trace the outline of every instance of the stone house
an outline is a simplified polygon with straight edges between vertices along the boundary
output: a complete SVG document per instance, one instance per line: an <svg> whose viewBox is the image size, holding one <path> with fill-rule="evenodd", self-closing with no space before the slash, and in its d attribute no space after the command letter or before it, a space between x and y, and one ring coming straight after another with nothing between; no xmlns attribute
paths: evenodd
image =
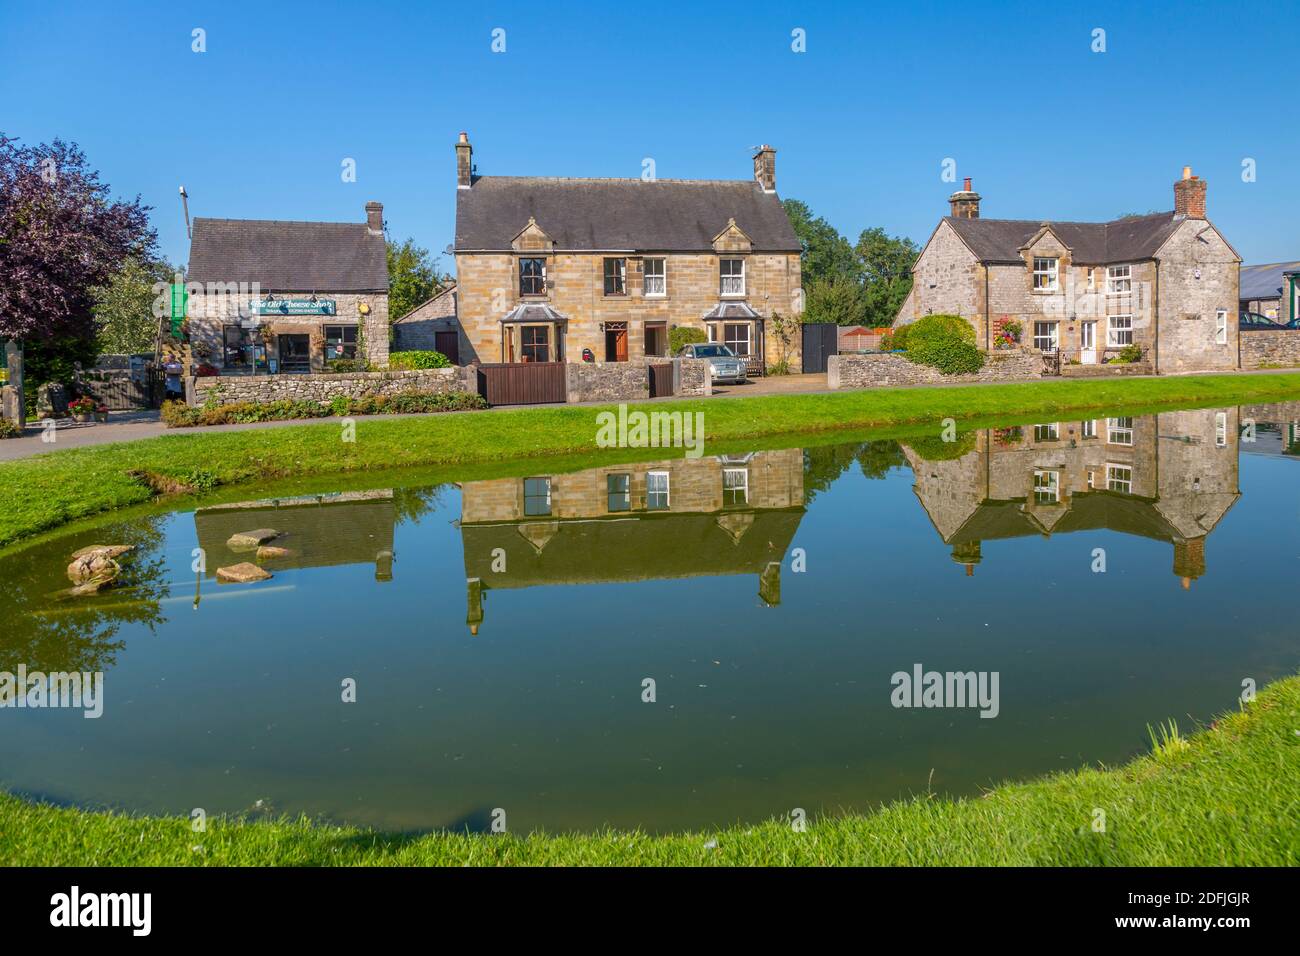
<svg viewBox="0 0 1300 956"><path fill-rule="evenodd" d="M388 279L382 204L367 202L364 223L304 222L195 218L187 278L189 339L195 361L215 365L224 374L282 374L326 372L334 361L366 362L378 369L387 366L389 348Z"/></svg>
<svg viewBox="0 0 1300 956"><path fill-rule="evenodd" d="M1134 344L1156 373L1237 368L1237 315L1239 256L1206 216L1206 183L1185 166L1182 178L1174 184L1174 211L1101 222L1074 222L980 219L980 197L966 180L963 189L950 195L950 214L940 221L913 267L914 284L894 323L904 325L930 313L958 314L970 320L981 348L993 349L1004 326L1013 321L1021 326L1020 347L1086 365L1102 363Z"/></svg>
<svg viewBox="0 0 1300 956"><path fill-rule="evenodd" d="M748 358L755 374L783 357L797 362L799 342L787 347L771 329L773 315L793 316L802 310L799 244L776 192L775 149L761 145L755 154L753 180L589 179L476 175L469 138L463 132L456 146L457 174L455 328L460 363L537 362L635 362L669 353L669 331L676 326L694 326Z"/></svg>

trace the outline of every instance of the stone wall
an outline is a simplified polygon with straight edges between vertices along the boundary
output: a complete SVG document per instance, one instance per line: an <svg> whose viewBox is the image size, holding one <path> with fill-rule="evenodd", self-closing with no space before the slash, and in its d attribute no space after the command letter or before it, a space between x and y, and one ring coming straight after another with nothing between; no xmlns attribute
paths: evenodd
<svg viewBox="0 0 1300 956"><path fill-rule="evenodd" d="M649 398L648 369L646 363L629 361L612 363L599 362L595 363L570 362L565 365L567 402L571 403L593 401L623 402L643 400Z"/></svg>
<svg viewBox="0 0 1300 956"><path fill-rule="evenodd" d="M674 359L675 369L674 381L676 396L705 397L712 395L711 365L706 359Z"/></svg>
<svg viewBox="0 0 1300 956"><path fill-rule="evenodd" d="M892 354L837 355L828 359L828 386L833 389L845 389L916 385L940 385L970 382L995 382L1035 380L1041 378L1042 361L1038 355L1020 351L987 354L985 367L977 373L965 375L946 375L931 367L914 363L899 355Z"/></svg>
<svg viewBox="0 0 1300 956"><path fill-rule="evenodd" d="M457 309L455 286L452 286L420 305L393 323L394 347L397 351L418 350L436 350L436 333L440 331L458 331L459 351L463 354L469 351L468 343L459 331L459 324L456 319Z"/></svg>
<svg viewBox="0 0 1300 956"><path fill-rule="evenodd" d="M1288 329L1284 330L1253 330L1240 332L1240 364L1242 369L1256 369L1266 365L1287 367L1300 366L1300 329Z"/></svg>
<svg viewBox="0 0 1300 956"><path fill-rule="evenodd" d="M1061 367L1062 376L1069 378L1095 378L1125 376L1145 375L1153 373L1149 362L1139 361L1130 363L1114 364L1087 364L1073 365L1063 363Z"/></svg>
<svg viewBox="0 0 1300 956"><path fill-rule="evenodd" d="M218 404L288 400L305 400L326 403L338 396L357 398L373 395L391 395L416 392L434 394L449 392L477 392L477 385L473 368L451 368L446 369L305 375L218 376L194 379L192 404L204 404L210 400Z"/></svg>

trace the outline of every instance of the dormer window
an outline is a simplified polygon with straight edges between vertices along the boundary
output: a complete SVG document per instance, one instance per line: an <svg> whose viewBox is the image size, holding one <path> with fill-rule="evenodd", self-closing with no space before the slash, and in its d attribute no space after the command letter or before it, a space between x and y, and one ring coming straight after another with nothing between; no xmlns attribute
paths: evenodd
<svg viewBox="0 0 1300 956"><path fill-rule="evenodd" d="M720 294L724 296L745 296L744 258L721 258L720 263Z"/></svg>
<svg viewBox="0 0 1300 956"><path fill-rule="evenodd" d="M519 259L520 267L520 296L537 296L544 295L546 291L546 260L542 258L523 258Z"/></svg>
<svg viewBox="0 0 1300 956"><path fill-rule="evenodd" d="M1055 292L1059 289L1058 274L1058 259L1054 257L1033 257L1033 290L1039 292Z"/></svg>

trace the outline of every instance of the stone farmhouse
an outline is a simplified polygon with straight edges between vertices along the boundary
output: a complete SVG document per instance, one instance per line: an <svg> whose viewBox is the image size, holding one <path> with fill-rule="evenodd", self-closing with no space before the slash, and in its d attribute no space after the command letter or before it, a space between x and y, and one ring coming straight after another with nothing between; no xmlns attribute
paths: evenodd
<svg viewBox="0 0 1300 956"><path fill-rule="evenodd" d="M639 362L669 353L669 331L676 326L694 326L748 358L752 374L783 357L798 361L798 342L786 353L769 328L773 314L791 316L801 311L800 246L776 192L775 149L758 146L751 180L592 179L477 175L468 136L463 132L455 146L457 175L455 315L438 317L433 330L456 333L455 353L460 364L516 362Z"/></svg>
<svg viewBox="0 0 1300 956"><path fill-rule="evenodd" d="M1152 371L1165 373L1238 367L1237 315L1239 255L1206 216L1207 183L1186 167L1174 187L1174 211L1100 222L1074 222L990 219L980 218L981 196L972 190L970 178L950 198L950 214L941 220L913 266L914 286L894 322L900 326L932 313L958 314L970 320L981 348L995 349L1005 327L1013 322L1020 325L1020 347L1081 365L1099 364L1116 357L1128 346L1136 346Z"/></svg>

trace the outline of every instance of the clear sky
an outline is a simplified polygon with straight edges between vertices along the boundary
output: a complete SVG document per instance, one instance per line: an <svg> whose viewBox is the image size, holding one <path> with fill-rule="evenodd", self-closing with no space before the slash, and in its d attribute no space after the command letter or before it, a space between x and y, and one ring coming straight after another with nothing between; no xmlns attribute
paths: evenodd
<svg viewBox="0 0 1300 956"><path fill-rule="evenodd" d="M749 178L753 144L776 146L778 192L804 201L852 239L870 225L923 242L947 207L943 160L955 159L957 177L972 176L987 218L1094 219L1172 208L1172 184L1185 163L1209 181L1208 212L1248 263L1300 258L1300 131L1291 116L1297 88L1293 4L915 3L635 3L155 2L22 3L0 0L0 130L30 143L60 136L78 143L118 194L140 194L151 205L163 252L174 261L189 257L176 187L187 186L193 216L362 221L367 199L383 201L391 234L440 252L453 240L456 134L468 130L480 174L636 177L649 156L660 178ZM355 159L357 182L342 182L341 163ZM206 53L192 52L194 29L206 30ZM1244 159L1255 160L1256 181L1242 182ZM505 30L505 52L493 53L493 30ZM792 51L795 29L805 30L806 52ZM1105 29L1105 52L1092 52L1096 28Z"/></svg>

